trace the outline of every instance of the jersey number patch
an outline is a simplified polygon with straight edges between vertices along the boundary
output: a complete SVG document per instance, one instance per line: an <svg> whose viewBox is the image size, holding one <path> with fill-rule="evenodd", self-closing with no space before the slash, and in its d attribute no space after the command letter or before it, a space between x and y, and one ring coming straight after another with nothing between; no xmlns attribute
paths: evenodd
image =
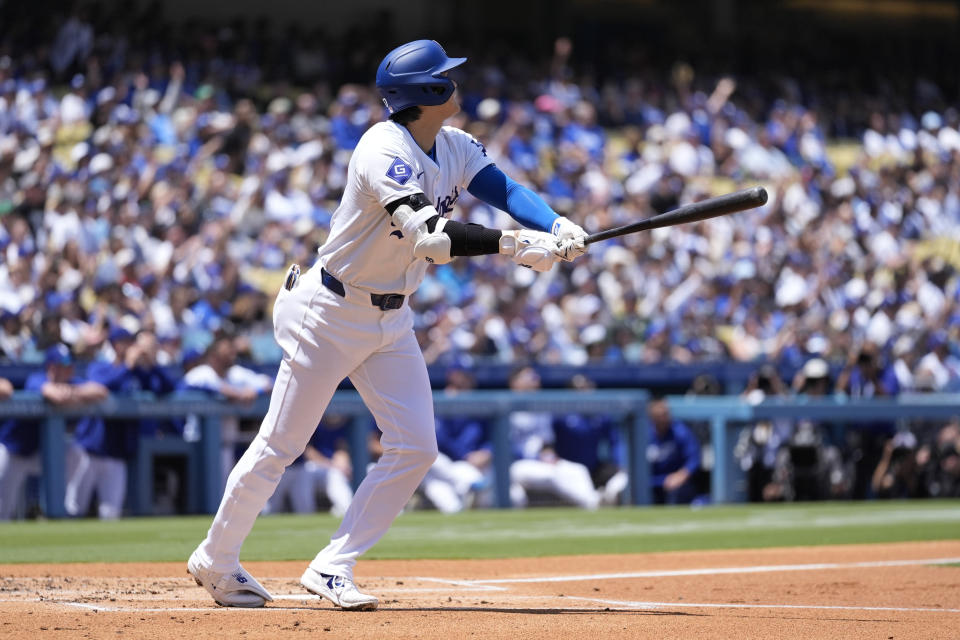
<svg viewBox="0 0 960 640"><path fill-rule="evenodd" d="M410 179L413 174L411 167L405 162L398 157L396 157L385 174L402 186Z"/></svg>

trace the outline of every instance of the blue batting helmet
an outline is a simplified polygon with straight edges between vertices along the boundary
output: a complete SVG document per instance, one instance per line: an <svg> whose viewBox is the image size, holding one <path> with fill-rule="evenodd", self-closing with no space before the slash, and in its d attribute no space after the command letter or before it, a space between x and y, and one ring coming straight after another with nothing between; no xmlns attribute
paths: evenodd
<svg viewBox="0 0 960 640"><path fill-rule="evenodd" d="M376 77L376 85L390 113L395 113L411 106L443 104L449 99L455 88L453 82L441 74L465 62L467 58L449 58L442 47L434 40L418 40L400 46L388 53L379 66Z"/></svg>

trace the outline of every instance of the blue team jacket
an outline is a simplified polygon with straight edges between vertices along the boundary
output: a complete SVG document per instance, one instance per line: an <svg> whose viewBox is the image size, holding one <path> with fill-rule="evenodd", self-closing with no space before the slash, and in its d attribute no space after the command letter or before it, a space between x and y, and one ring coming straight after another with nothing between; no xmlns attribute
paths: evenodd
<svg viewBox="0 0 960 640"><path fill-rule="evenodd" d="M40 438L40 420L10 418L0 423L0 441L10 453L20 456L32 456L38 451ZM38 371L27 377L24 390L40 393L44 384L48 379L45 371ZM70 382L74 384L81 382L77 377Z"/></svg>
<svg viewBox="0 0 960 640"><path fill-rule="evenodd" d="M89 453L101 456L125 459L130 458L135 454L140 431L153 432L160 421L131 419L104 420L98 417L85 417L78 422L75 434L75 441ZM104 362L94 362L87 368L87 379L104 384L112 393L127 393L137 391L148 391L158 394L170 393L175 387L174 381L162 367L130 369L122 365Z"/></svg>
<svg viewBox="0 0 960 640"><path fill-rule="evenodd" d="M662 487L665 477L671 473L685 467L692 475L700 466L700 445L693 433L687 425L679 421L674 421L671 425L670 429L663 437L659 436L655 428L651 425L649 431L649 442L647 454L651 469L653 487Z"/></svg>

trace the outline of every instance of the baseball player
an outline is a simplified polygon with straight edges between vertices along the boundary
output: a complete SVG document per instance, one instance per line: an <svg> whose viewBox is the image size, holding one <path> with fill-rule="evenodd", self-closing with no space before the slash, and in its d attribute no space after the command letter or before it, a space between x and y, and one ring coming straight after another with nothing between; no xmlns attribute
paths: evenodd
<svg viewBox="0 0 960 640"><path fill-rule="evenodd" d="M225 333L215 337L204 353L202 363L189 369L180 383L181 388L190 390L203 391L209 394L221 396L232 402L241 403L251 403L260 395L270 391L273 381L266 375L236 364L237 350L233 337ZM240 420L234 416L224 416L221 420L221 447L220 456L223 473L222 479L223 485L236 460L235 446L240 437ZM196 416L189 416L184 431L189 434L188 439L193 438L199 427Z"/></svg>
<svg viewBox="0 0 960 640"><path fill-rule="evenodd" d="M148 421L132 419L103 419L97 416L88 416L80 419L75 430L75 441L82 451L78 462L68 478L65 494L65 509L70 516L85 516L95 490L98 501L98 516L102 519L117 519L122 513L127 485L127 460L135 455L140 434L148 428ZM86 375L89 380L100 384L111 392L129 393L135 391L148 391L160 394L168 393L174 389L175 383L168 373L156 364L156 341L148 332L136 337L124 328L116 327L109 332L108 338L114 353L113 361L95 361L88 367Z"/></svg>
<svg viewBox="0 0 960 640"><path fill-rule="evenodd" d="M413 315L406 298L417 289L430 263L447 263L455 257L500 254L536 271L548 271L557 260L572 260L585 252L585 232L570 220L556 215L540 197L506 177L493 163L482 144L463 131L442 124L459 109L449 71L467 59L449 57L436 41L420 40L397 47L381 61L375 82L391 117L374 125L363 135L350 160L343 199L333 215L328 240L319 250L319 260L301 279L293 267L274 305L274 333L283 353L269 408L258 434L232 472L220 506L207 535L188 560L188 570L220 605L258 607L273 598L239 563L240 547L287 465L300 455L341 380L348 376L377 421L384 454L359 487L338 531L300 577L303 587L345 609L374 609L378 598L359 592L352 579L355 561L384 535L437 456L431 389L426 366L413 331ZM464 190L503 210L530 230L504 231L447 219Z"/></svg>
<svg viewBox="0 0 960 640"><path fill-rule="evenodd" d="M294 513L313 513L317 511L316 498L317 489L323 491L331 505L330 513L340 518L344 515L353 497L350 481L352 467L348 450L346 446L349 418L327 415L318 426L306 447L304 454L288 466L266 508L265 513L281 513L287 498Z"/></svg>
<svg viewBox="0 0 960 640"><path fill-rule="evenodd" d="M648 405L648 415L651 421L647 457L651 465L653 497L655 504L689 504L696 496L695 474L700 467L700 446L692 430L684 423L672 417L666 400L662 398L654 398Z"/></svg>
<svg viewBox="0 0 960 640"><path fill-rule="evenodd" d="M510 415L510 438L515 460L510 464L510 494L512 504L516 507L525 507L528 503L528 490L553 494L567 502L586 509L596 509L600 502L600 496L594 486L589 470L582 464L561 458L557 453L551 415L547 413L526 411L517 411ZM510 389L519 393L530 392L541 388L539 376L532 367L526 366L514 370L509 378Z"/></svg>
<svg viewBox="0 0 960 640"><path fill-rule="evenodd" d="M492 447L488 435L489 427L487 419L463 415L447 415L436 417L436 431L439 455L424 479L421 489L429 501L440 511L446 513L455 513L471 505L482 504L490 498L488 489L492 482ZM444 393L451 397L475 387L475 380L465 369L453 368L448 373Z"/></svg>
<svg viewBox="0 0 960 640"><path fill-rule="evenodd" d="M557 456L561 459L581 464L588 469L594 484L597 488L602 504L613 505L619 502L620 496L629 483L629 477L623 468L626 454L617 424L611 416L603 414L590 415L574 413L554 416L552 424L555 440L553 445ZM594 389L596 384L581 374L576 374L568 385L573 389L587 391Z"/></svg>
<svg viewBox="0 0 960 640"><path fill-rule="evenodd" d="M40 441L40 421L20 418L0 422L0 521L12 517L20 498L24 483L29 475L39 475L41 471L39 455ZM25 383L25 390L40 393L45 400L55 406L77 406L99 402L108 396L107 388L98 383L84 380L74 375L74 364L72 354L66 345L59 343L46 349L44 353L44 369L30 374Z"/></svg>

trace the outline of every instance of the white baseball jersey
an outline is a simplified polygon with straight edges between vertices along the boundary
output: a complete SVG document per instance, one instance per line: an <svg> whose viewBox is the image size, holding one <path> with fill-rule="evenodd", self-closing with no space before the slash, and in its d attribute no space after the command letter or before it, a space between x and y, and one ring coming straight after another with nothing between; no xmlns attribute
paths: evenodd
<svg viewBox="0 0 960 640"><path fill-rule="evenodd" d="M436 136L435 160L423 151L406 128L391 121L375 124L363 135L349 162L347 185L341 203L332 216L330 233L326 242L319 250L321 265L343 282L374 293L413 293L422 281L429 263L414 257L412 239L404 238L398 227L394 226L385 206L403 197L422 192L442 216L449 215L459 197L480 170L492 163L483 146L470 135L457 128L444 126Z"/></svg>

